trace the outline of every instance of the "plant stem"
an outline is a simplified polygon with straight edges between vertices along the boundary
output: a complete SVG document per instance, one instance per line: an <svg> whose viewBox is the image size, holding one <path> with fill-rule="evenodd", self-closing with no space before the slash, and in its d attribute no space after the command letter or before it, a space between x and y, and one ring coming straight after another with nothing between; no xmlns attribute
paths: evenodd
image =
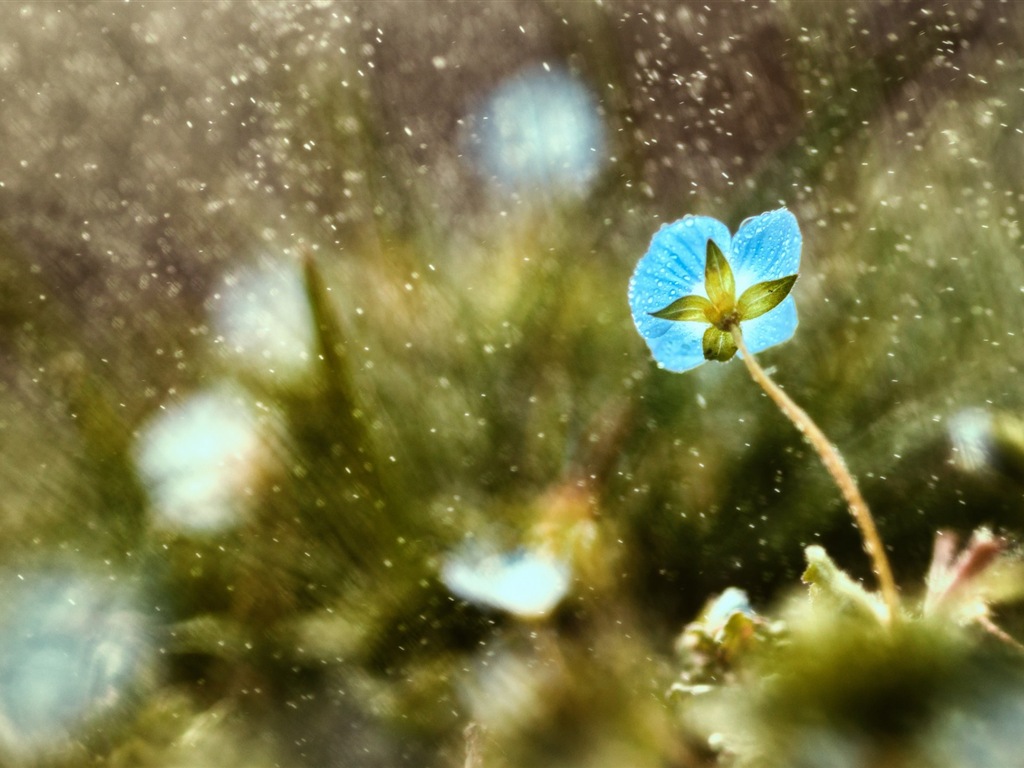
<svg viewBox="0 0 1024 768"><path fill-rule="evenodd" d="M731 332L744 362L752 377L809 442L819 455L824 465L838 486L862 535L865 550L871 559L891 621L898 616L899 598L893 575L872 515L840 453L803 409L796 404L766 373L746 347L739 326L734 325Z"/></svg>

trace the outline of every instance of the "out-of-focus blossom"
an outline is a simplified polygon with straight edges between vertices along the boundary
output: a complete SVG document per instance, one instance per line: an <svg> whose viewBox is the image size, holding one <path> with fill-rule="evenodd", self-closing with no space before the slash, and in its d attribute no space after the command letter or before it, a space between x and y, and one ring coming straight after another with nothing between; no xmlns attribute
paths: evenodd
<svg viewBox="0 0 1024 768"><path fill-rule="evenodd" d="M0 602L0 751L19 759L59 749L69 738L73 738L92 721L124 704L132 691L138 690L148 677L153 651L146 623L125 594L112 589L106 583L78 576L29 573L3 577L5 585Z"/></svg>
<svg viewBox="0 0 1024 768"><path fill-rule="evenodd" d="M948 423L948 433L952 448L953 463L960 469L969 472L995 472L1019 483L1024 483L1024 420L1014 414L1003 412L992 412L979 408L967 408L952 416Z"/></svg>
<svg viewBox="0 0 1024 768"><path fill-rule="evenodd" d="M968 408L957 413L949 419L947 428L953 451L953 460L958 467L965 471L976 471L987 467L992 451L992 429L993 419L991 414L979 408Z"/></svg>
<svg viewBox="0 0 1024 768"><path fill-rule="evenodd" d="M260 430L257 415L241 396L218 390L198 393L179 403L169 405L159 411L140 431L136 446L136 463L150 495L158 525L201 532L212 532L229 527L237 522L244 507L244 495L266 462L268 446Z"/></svg>
<svg viewBox="0 0 1024 768"><path fill-rule="evenodd" d="M567 563L544 551L521 548L510 552L493 552L471 543L449 557L442 569L441 577L446 586L457 596L470 602L510 613L523 618L543 618L554 610L567 593L571 582L571 570Z"/></svg>
<svg viewBox="0 0 1024 768"><path fill-rule="evenodd" d="M265 260L257 265L243 268L224 277L224 287L211 298L210 302L215 339L235 363L254 373L286 383L293 382L308 373L314 356L315 328L304 281L295 264Z"/></svg>
<svg viewBox="0 0 1024 768"><path fill-rule="evenodd" d="M635 325L661 367L678 372L691 369L710 359L726 361L738 351L730 330L740 327L748 349L753 354L792 338L797 326L796 304L789 293L797 277L802 239L795 217L784 208L746 219L733 237L725 225L709 217L689 216L662 227L654 236L646 254L640 259L629 285L629 301Z"/></svg>
<svg viewBox="0 0 1024 768"><path fill-rule="evenodd" d="M735 669L757 648L770 641L777 629L773 627L751 607L747 594L739 588L730 587L708 602L698 618L686 626L676 642L676 650L684 660L684 667L679 681L670 688L670 692L690 695L700 695L713 691L721 683L734 679Z"/></svg>
<svg viewBox="0 0 1024 768"><path fill-rule="evenodd" d="M515 189L538 187L557 192L584 193L602 168L605 157L605 141L604 126L597 104L588 89L574 77L559 69L535 68L519 73L500 84L485 104L474 139L478 142L477 155L481 168L500 185Z"/></svg>

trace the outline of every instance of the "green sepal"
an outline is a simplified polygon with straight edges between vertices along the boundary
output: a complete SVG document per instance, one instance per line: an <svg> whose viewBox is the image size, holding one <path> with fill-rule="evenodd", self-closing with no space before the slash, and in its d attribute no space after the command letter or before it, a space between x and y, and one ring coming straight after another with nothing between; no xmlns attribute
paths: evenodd
<svg viewBox="0 0 1024 768"><path fill-rule="evenodd" d="M705 332L703 339L703 352L705 359L725 362L731 359L737 351L737 346L730 332L711 326Z"/></svg>
<svg viewBox="0 0 1024 768"><path fill-rule="evenodd" d="M735 283L732 269L723 253L714 241L709 239L707 245L707 249L705 273L705 284L708 297L713 305L723 313L731 312L735 298Z"/></svg>
<svg viewBox="0 0 1024 768"><path fill-rule="evenodd" d="M688 295L673 302L660 310L650 313L654 317L673 321L710 322L708 312L709 310L713 311L713 306L707 298L697 295Z"/></svg>
<svg viewBox="0 0 1024 768"><path fill-rule="evenodd" d="M796 273L782 278L762 282L754 285L745 290L738 300L736 308L741 321L754 319L777 307L789 294L798 276Z"/></svg>

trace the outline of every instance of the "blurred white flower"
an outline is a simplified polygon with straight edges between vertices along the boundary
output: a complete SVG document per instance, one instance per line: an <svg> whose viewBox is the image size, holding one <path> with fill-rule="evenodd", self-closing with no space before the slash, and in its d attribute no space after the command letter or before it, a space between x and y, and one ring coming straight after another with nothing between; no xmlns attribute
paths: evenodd
<svg viewBox="0 0 1024 768"><path fill-rule="evenodd" d="M980 473L993 472L1017 483L1024 484L1024 418L1013 412L988 411L978 408L966 408L951 417L948 424L949 437L952 448L952 459L955 466L963 471Z"/></svg>
<svg viewBox="0 0 1024 768"><path fill-rule="evenodd" d="M225 275L223 290L214 295L210 301L215 340L237 364L257 374L286 382L297 380L308 373L313 358L316 339L314 322L302 274L294 263L267 260Z"/></svg>
<svg viewBox="0 0 1024 768"><path fill-rule="evenodd" d="M561 192L584 193L597 175L605 160L605 141L604 126L596 103L588 89L575 78L560 69L535 68L518 74L501 83L487 101L477 123L478 156L482 169L502 185L519 189L535 186Z"/></svg>
<svg viewBox="0 0 1024 768"><path fill-rule="evenodd" d="M958 468L965 471L978 471L988 466L992 455L993 441L993 418L991 414L979 408L967 408L957 413L948 420L948 433L953 449L953 461Z"/></svg>
<svg viewBox="0 0 1024 768"><path fill-rule="evenodd" d="M81 726L125 703L127 694L141 685L154 655L145 621L124 594L112 590L106 583L76 576L31 573L5 577L0 605L0 752L20 757L58 750Z"/></svg>
<svg viewBox="0 0 1024 768"><path fill-rule="evenodd" d="M541 618L551 613L568 592L571 581L571 569L566 563L545 552L519 548L512 552L489 552L474 544L469 544L450 556L443 566L441 576L443 583L457 596L472 603L508 612L523 618Z"/></svg>
<svg viewBox="0 0 1024 768"><path fill-rule="evenodd" d="M161 410L141 429L137 439L135 455L137 466L150 495L158 525L202 532L212 532L226 528L237 522L244 507L243 496L264 463L268 450L254 412L241 398L226 391L202 392Z"/></svg>

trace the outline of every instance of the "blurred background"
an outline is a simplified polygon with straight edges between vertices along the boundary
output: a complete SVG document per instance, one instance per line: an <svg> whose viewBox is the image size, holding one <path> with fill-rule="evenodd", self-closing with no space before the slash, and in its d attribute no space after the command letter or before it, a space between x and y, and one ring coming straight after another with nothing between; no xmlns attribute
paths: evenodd
<svg viewBox="0 0 1024 768"><path fill-rule="evenodd" d="M734 230L745 217L784 205L798 216L804 235L797 336L760 359L842 450L876 515L904 595L920 595L936 530L990 526L1013 542L1024 525L1024 249L1024 6L1014 2L616 2L0 3L0 763L7 765L218 766L691 766L729 762L718 741L668 692L683 666L674 641L710 597L735 585L763 612L800 586L804 546L820 543L852 575L874 584L856 529L817 458L735 362L677 375L658 370L628 317L626 282L657 228L690 212L714 216ZM964 739L1012 743L1024 717L1024 685L994 692L978 720L955 720ZM840 737L818 728L781 765L862 765L857 725ZM999 765L987 752L941 744L914 765ZM944 709L906 727L951 729Z"/></svg>

